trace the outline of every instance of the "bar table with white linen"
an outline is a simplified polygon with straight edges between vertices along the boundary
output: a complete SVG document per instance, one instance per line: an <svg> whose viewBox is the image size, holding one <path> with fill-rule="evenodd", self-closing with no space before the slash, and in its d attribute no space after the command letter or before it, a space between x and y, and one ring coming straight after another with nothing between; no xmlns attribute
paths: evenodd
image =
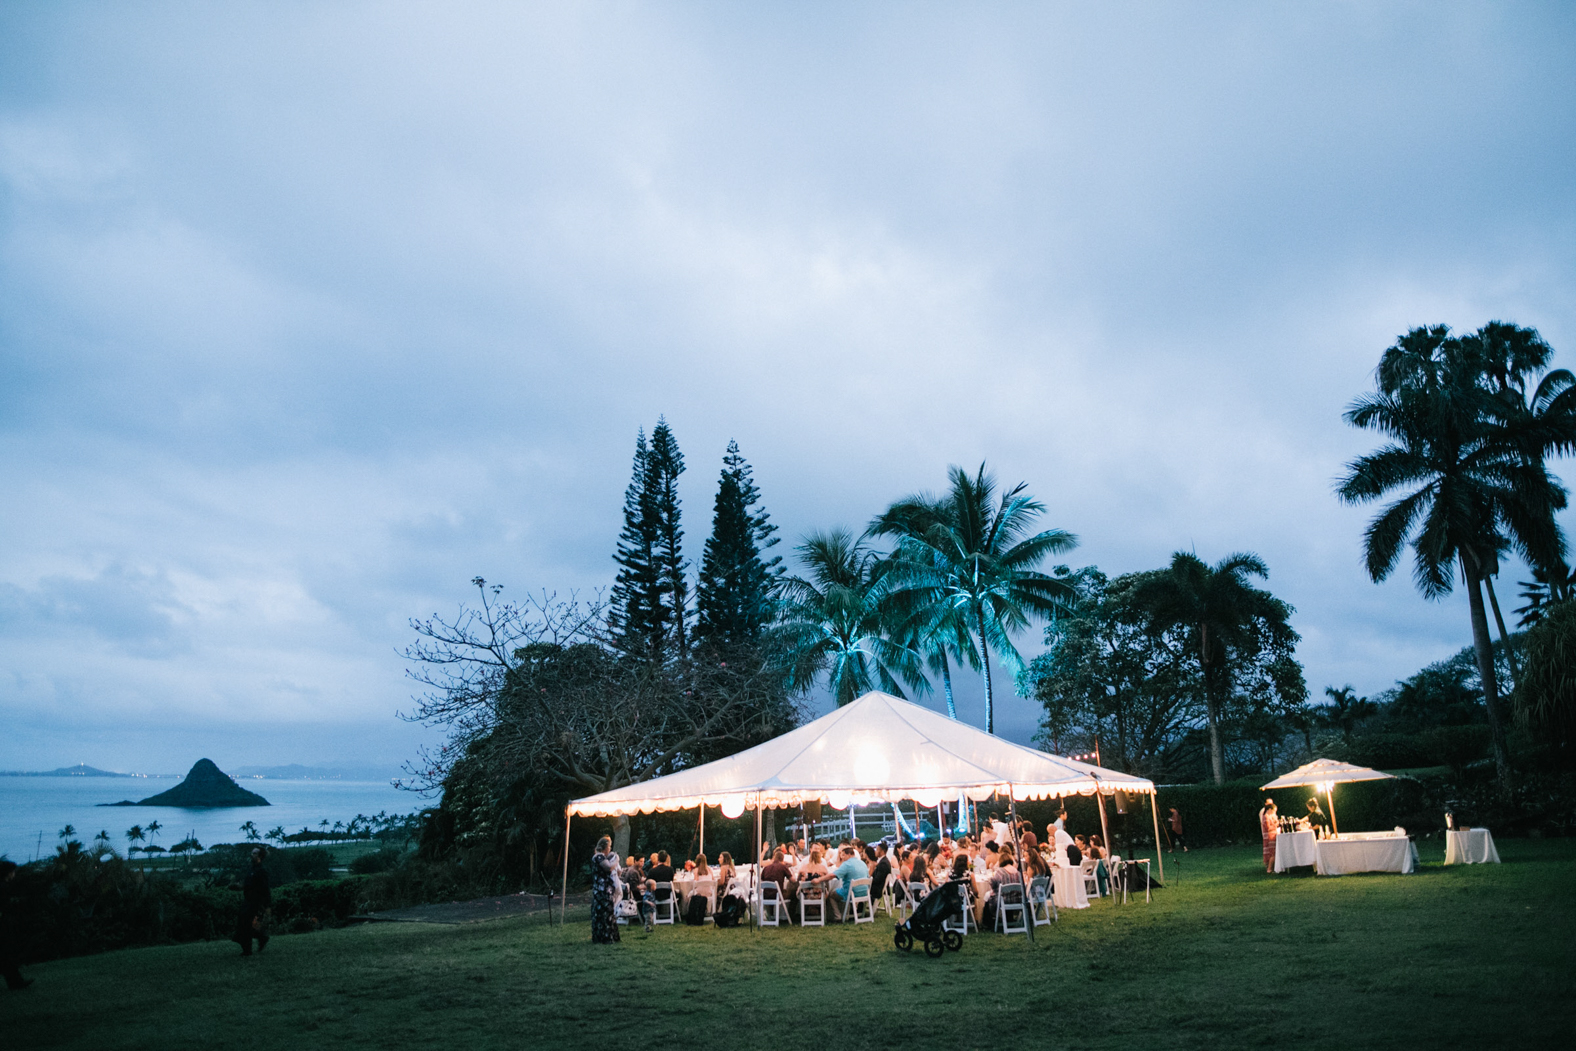
<svg viewBox="0 0 1576 1051"><path fill-rule="evenodd" d="M1365 833L1347 833L1337 837L1318 841L1316 845L1316 871L1321 877L1363 872L1409 873L1415 870L1416 858L1415 847L1400 829L1393 832Z"/></svg>
<svg viewBox="0 0 1576 1051"><path fill-rule="evenodd" d="M1484 827L1462 830L1446 830L1446 850L1444 864L1500 863L1500 858L1489 830Z"/></svg>
<svg viewBox="0 0 1576 1051"><path fill-rule="evenodd" d="M1315 833L1311 830L1305 830L1278 834L1275 841L1275 852L1274 872L1284 872L1295 867L1317 865Z"/></svg>

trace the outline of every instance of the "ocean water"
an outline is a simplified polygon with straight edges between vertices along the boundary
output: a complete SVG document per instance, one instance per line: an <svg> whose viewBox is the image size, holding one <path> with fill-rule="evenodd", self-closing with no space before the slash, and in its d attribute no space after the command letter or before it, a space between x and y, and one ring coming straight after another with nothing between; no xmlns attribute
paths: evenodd
<svg viewBox="0 0 1576 1051"><path fill-rule="evenodd" d="M249 819L263 832L281 825L290 833L307 826L316 828L322 820L347 821L359 814L403 814L435 805L435 801L395 788L387 782L304 780L238 779L240 785L267 798L271 806L210 809L159 807L102 807L95 804L145 798L177 785L181 778L29 777L0 776L0 855L21 863L52 854L59 841L58 831L69 823L77 829L75 837L87 845L101 830L108 831L115 850L124 854L129 844L124 832L132 826L158 821L162 827L153 842L166 848L193 833L204 846L245 841L238 827Z"/></svg>

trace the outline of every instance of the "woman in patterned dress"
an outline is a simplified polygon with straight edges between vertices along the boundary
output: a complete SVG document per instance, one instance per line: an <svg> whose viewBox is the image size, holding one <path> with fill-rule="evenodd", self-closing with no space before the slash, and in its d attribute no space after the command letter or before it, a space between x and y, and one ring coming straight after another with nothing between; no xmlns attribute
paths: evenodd
<svg viewBox="0 0 1576 1051"><path fill-rule="evenodd" d="M612 851L611 837L603 836L598 842L591 864L592 878L592 942L600 945L620 942L614 907L614 875L618 868L618 857Z"/></svg>
<svg viewBox="0 0 1576 1051"><path fill-rule="evenodd" d="M1279 819L1276 806L1272 798L1267 798L1265 806L1261 809L1259 817L1263 842L1263 857L1266 873L1274 872L1276 847L1276 839L1279 829Z"/></svg>

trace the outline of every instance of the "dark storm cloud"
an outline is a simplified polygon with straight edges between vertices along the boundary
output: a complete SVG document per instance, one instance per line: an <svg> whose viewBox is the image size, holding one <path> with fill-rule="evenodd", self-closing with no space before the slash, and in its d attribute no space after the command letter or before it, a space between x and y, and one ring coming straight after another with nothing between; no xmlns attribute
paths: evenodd
<svg viewBox="0 0 1576 1051"><path fill-rule="evenodd" d="M1212 560L1244 548L1267 557L1273 588L1296 605L1310 681L1376 690L1467 642L1460 602L1423 603L1402 579L1375 588L1357 562L1364 512L1335 505L1330 482L1370 441L1338 421L1386 344L1409 325L1442 320L1469 329L1497 316L1539 326L1571 363L1573 18L1565 7L1370 6L1161 8L793 6L127 8L51 5L0 12L0 480L11 502L0 539L6 709L29 753L81 738L85 717L142 743L160 722L197 736L244 724L271 761L325 761L344 745L307 728L334 724L386 761L406 753L414 737L391 717L409 694L398 658L408 616L453 608L477 573L519 589L605 586L635 429L667 414L691 463L685 486L692 554L698 554L723 445L738 438L785 533L863 521L893 496L942 484L947 463L991 462L1008 483L1022 478L1085 543L1073 559L1120 571L1158 566L1180 547ZM1035 713L1021 701L1003 713L1010 733L1026 739Z"/></svg>

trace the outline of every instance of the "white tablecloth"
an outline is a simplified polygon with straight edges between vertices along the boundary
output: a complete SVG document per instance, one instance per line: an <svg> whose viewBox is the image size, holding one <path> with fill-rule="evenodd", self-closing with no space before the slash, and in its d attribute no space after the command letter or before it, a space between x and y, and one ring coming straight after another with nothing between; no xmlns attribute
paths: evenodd
<svg viewBox="0 0 1576 1051"><path fill-rule="evenodd" d="M1415 850L1407 837L1393 833L1348 835L1341 838L1318 841L1316 845L1316 870L1319 875L1329 876L1361 872L1380 872L1411 873L1415 868Z"/></svg>
<svg viewBox="0 0 1576 1051"><path fill-rule="evenodd" d="M1089 907L1082 869L1059 866L1052 866L1052 876L1053 898L1058 909L1083 909Z"/></svg>
<svg viewBox="0 0 1576 1051"><path fill-rule="evenodd" d="M1489 830L1484 828L1463 831L1447 830L1445 864L1500 863L1500 858Z"/></svg>
<svg viewBox="0 0 1576 1051"><path fill-rule="evenodd" d="M1312 830L1287 833L1280 833L1275 840L1276 848L1274 872L1284 872L1294 867L1316 865L1317 861L1315 849L1316 839Z"/></svg>

